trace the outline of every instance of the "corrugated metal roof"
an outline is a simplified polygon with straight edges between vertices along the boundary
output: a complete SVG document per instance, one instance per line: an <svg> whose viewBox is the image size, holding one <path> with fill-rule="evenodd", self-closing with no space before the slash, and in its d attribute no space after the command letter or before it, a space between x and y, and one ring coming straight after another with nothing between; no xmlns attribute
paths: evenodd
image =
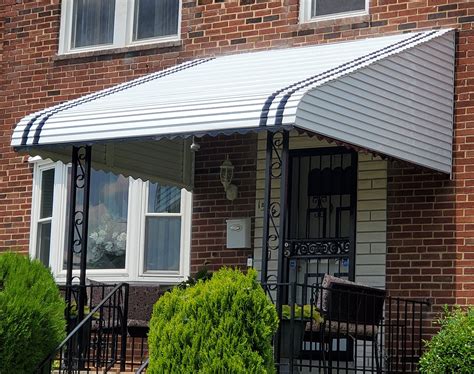
<svg viewBox="0 0 474 374"><path fill-rule="evenodd" d="M451 153L453 118L454 30L437 30L323 45L246 53L192 61L29 115L20 121L13 133L12 146L36 154L47 151L51 156L57 151L52 146L93 142L97 143L114 141L116 148L126 147L131 139L158 139L164 137L242 132L280 127L295 127L447 173L451 173Z"/></svg>

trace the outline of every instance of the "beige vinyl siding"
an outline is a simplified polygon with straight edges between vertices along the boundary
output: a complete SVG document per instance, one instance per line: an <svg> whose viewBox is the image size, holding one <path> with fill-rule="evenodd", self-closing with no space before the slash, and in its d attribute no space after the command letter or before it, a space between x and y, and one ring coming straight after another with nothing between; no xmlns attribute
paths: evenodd
<svg viewBox="0 0 474 374"><path fill-rule="evenodd" d="M365 284L381 288L385 288L386 248L386 211L387 189L387 161L381 159L367 154L359 153L358 158L358 177L357 210L356 251L356 281Z"/></svg>
<svg viewBox="0 0 474 374"><path fill-rule="evenodd" d="M356 280L365 284L383 288L385 284L386 229L386 196L387 174L387 163L379 158L359 152L358 159L357 223L356 242ZM260 272L262 261L263 203L264 193L266 134L260 133L258 139L257 183L256 198L254 264L255 268ZM335 145L304 134L299 134L294 130L290 135L290 149L296 149L330 147ZM268 274L276 277L277 263L277 251L272 251L269 263ZM279 197L279 183L274 183L272 187L274 192L273 197Z"/></svg>

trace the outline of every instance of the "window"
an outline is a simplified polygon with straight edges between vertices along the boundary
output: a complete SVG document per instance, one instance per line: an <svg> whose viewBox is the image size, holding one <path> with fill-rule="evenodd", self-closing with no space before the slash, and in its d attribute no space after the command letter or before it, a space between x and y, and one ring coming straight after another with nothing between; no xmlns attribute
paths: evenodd
<svg viewBox="0 0 474 374"><path fill-rule="evenodd" d="M89 212L89 229L87 255L88 276L94 279L108 281L124 281L157 280L161 282L172 283L184 280L189 273L191 204L191 194L184 189L128 178L105 171L92 170ZM41 161L35 161L34 174L34 185L30 251L32 256L38 258L46 265L50 266L58 281L65 280L66 271L69 195L69 182L70 167L59 162ZM79 256L75 256L74 265L78 270Z"/></svg>
<svg viewBox="0 0 474 374"><path fill-rule="evenodd" d="M173 0L135 0L134 18L133 27L133 40L138 41L153 38L165 37L169 35L177 34L178 27L179 1Z"/></svg>
<svg viewBox="0 0 474 374"><path fill-rule="evenodd" d="M61 54L85 51L103 50L109 48L118 48L162 41L179 40L180 10L181 4L180 0L62 0L62 7L59 52Z"/></svg>
<svg viewBox="0 0 474 374"><path fill-rule="evenodd" d="M300 19L304 22L328 19L338 18L368 14L369 0L301 0L300 11Z"/></svg>
<svg viewBox="0 0 474 374"><path fill-rule="evenodd" d="M48 267L49 263L51 236L51 230L53 210L53 202L54 184L55 168L40 168L38 171L38 190L39 196L38 201L39 205L37 210L38 214L35 221L36 221L35 225L37 242L35 250L35 257L39 259L44 264Z"/></svg>
<svg viewBox="0 0 474 374"><path fill-rule="evenodd" d="M178 188L149 183L148 194L147 209L145 223L145 259L144 263L145 271L158 271L179 270L179 262L181 223L181 192Z"/></svg>

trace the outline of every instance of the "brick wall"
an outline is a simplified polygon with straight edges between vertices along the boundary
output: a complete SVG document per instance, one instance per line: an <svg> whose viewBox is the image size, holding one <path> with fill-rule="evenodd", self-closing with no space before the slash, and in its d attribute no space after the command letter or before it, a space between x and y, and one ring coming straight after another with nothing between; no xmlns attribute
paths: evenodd
<svg viewBox="0 0 474 374"><path fill-rule="evenodd" d="M453 304L456 300L456 263L457 259L456 248L462 241L456 237L456 203L454 182L444 175L430 172L399 162L390 162L388 170L387 252L387 288L392 295L406 298L427 299L433 304L432 313L438 313L444 304Z"/></svg>
<svg viewBox="0 0 474 374"><path fill-rule="evenodd" d="M238 266L242 268L246 267L248 257L253 255L253 249L226 249L226 219L230 218L253 217L255 213L256 169L257 149L256 134L215 137L206 137L198 140L201 149L196 153L195 170L195 189L193 195L193 213L191 261L191 273L195 272L205 263L209 269L214 270L222 266ZM236 200L232 201L227 200L220 179L220 166L225 159L227 154L234 167L234 177L232 183L238 187L238 196ZM253 244L254 223L252 219L252 242Z"/></svg>
<svg viewBox="0 0 474 374"><path fill-rule="evenodd" d="M454 161L453 178L424 170L399 162L391 162L389 169L388 192L388 228L387 286L393 294L414 297L428 297L434 305L433 311L439 311L442 305L456 303L464 305L474 303L474 197L474 127L474 90L473 86L474 46L474 33L466 24L461 26L458 38L455 90L455 123L453 153ZM455 10L456 4L445 4L438 7L444 9L449 9L448 14L460 15L460 10ZM474 17L463 15L459 19L473 21Z"/></svg>
<svg viewBox="0 0 474 374"><path fill-rule="evenodd" d="M474 34L471 26L474 21L474 2L439 0L371 0L370 15L315 23L298 24L298 0L265 1L257 0L224 1L220 0L183 0L183 7L181 31L182 44L146 49L85 54L71 58L57 58L60 8L58 0L1 0L0 29L3 53L0 62L3 71L0 80L0 136L0 251L10 248L26 252L28 242L31 187L31 172L25 158L12 152L9 146L11 128L24 115L52 104L76 97L196 57L258 49L275 48L331 42L438 27L455 27L459 29L458 40L456 92L455 170L453 182L441 181L424 172L419 174L424 183L416 190L431 189L425 199L436 197L439 190L455 205L449 214L450 222L455 224L456 232L433 230L433 236L442 235L445 241L454 235L448 251L456 258L447 260L430 266L454 267L454 274L448 274L451 278L442 284L451 284L448 298L463 303L473 300L473 269L474 214L471 190L473 186L474 137L473 122ZM413 275L403 276L416 269L416 258L411 262L397 262L412 244L403 235L423 240L416 248L426 247L429 224L397 224L394 216L389 226L389 251L394 257L389 260L389 268L400 267L399 274L389 274L394 277L389 285L395 293L394 283L400 284L399 291L416 293L418 286L413 286ZM195 231L194 256L209 257L212 264L224 263L224 259L212 257L223 244L217 242L224 237L210 239L214 243L204 244ZM407 199L411 196L410 182L398 182L391 183L389 210L394 212L397 194ZM439 218L445 217L433 205L427 208L407 207L408 214L434 214ZM417 176L409 173L410 167L396 167L391 168L392 179L399 174ZM202 209L215 201L201 202L196 198ZM411 231L404 234L395 231L398 227ZM245 210L250 213L250 202L244 202ZM431 289L432 297L437 289L435 284ZM425 187L430 183L440 184L432 187Z"/></svg>

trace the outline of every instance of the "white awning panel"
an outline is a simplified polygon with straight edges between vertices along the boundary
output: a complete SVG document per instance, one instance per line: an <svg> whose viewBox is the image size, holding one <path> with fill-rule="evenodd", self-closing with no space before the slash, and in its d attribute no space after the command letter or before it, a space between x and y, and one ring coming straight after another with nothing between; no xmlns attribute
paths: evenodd
<svg viewBox="0 0 474 374"><path fill-rule="evenodd" d="M451 173L451 155L453 122L454 30L435 30L323 45L246 53L191 61L135 80L52 107L23 118L14 130L11 146L32 154L58 158L59 153L69 156L70 144L114 144L103 146L95 164L131 175L148 179L153 170L142 172L140 161L129 164L127 155L140 158L141 143L146 142L149 152L142 152L149 163L157 167L155 176L170 170L182 175L175 177L176 184L188 186L191 180L184 176L191 162L191 153L182 151L189 146L185 138L190 135L221 134L296 127L360 147L447 173ZM167 165L166 153L172 147L182 154L179 164L184 165L178 172L175 165ZM113 148L113 156L107 156L108 150Z"/></svg>

